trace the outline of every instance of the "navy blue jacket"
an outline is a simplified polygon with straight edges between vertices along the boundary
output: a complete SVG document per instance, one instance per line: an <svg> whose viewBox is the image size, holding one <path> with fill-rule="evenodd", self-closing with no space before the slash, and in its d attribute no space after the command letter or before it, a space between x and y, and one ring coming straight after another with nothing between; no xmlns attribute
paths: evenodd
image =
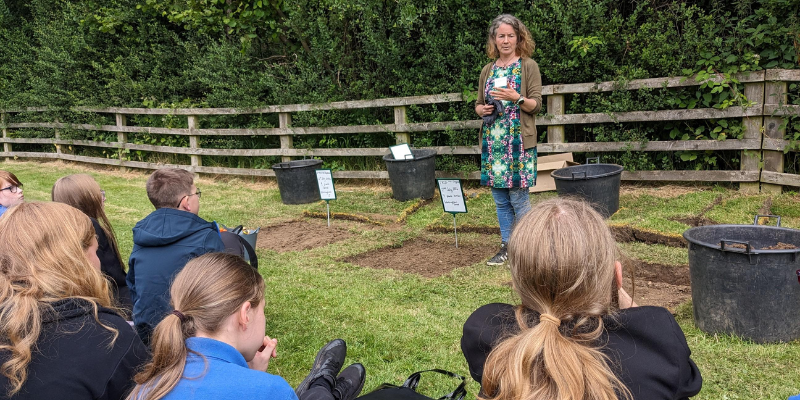
<svg viewBox="0 0 800 400"><path fill-rule="evenodd" d="M129 262L127 281L133 304L133 318L136 329L143 341L148 345L152 330L171 310L169 292L170 285L175 276L185 265L191 259L210 252L222 252L225 248L216 225L188 212L176 209L164 208L158 209L136 224L133 230L133 239L134 245Z"/></svg>

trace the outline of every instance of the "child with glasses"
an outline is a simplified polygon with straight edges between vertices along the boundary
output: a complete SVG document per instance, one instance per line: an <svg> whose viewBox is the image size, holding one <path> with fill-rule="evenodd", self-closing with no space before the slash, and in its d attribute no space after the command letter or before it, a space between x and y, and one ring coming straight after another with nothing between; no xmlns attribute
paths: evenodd
<svg viewBox="0 0 800 400"><path fill-rule="evenodd" d="M97 236L99 246L96 253L101 263L101 270L109 281L116 304L125 311L126 316L129 320L132 307L129 289L126 282L126 274L124 268L124 262L119 251L115 233L105 213L105 192L91 176L84 174L76 174L63 177L55 182L51 192L52 201L71 205L89 216Z"/></svg>
<svg viewBox="0 0 800 400"><path fill-rule="evenodd" d="M10 208L23 202L24 200L23 185L13 173L6 171L0 169L0 217Z"/></svg>
<svg viewBox="0 0 800 400"><path fill-rule="evenodd" d="M200 205L200 192L194 183L192 173L183 169L165 168L156 171L149 177L146 186L147 195L156 210L135 225L133 229L133 239L134 245L128 264L127 284L130 289L133 306L133 320L137 331L144 342L148 345L153 329L172 309L170 305L169 284L175 276L191 259L210 252L223 252L225 248L215 223L209 222L198 216Z"/></svg>

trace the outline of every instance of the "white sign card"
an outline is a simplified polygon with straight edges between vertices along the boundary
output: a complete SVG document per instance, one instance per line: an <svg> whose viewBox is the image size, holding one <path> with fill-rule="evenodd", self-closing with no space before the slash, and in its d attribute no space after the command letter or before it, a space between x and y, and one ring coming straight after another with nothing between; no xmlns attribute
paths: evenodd
<svg viewBox="0 0 800 400"><path fill-rule="evenodd" d="M413 154L408 144L401 144L394 146L390 146L390 150L395 160L399 160L414 159Z"/></svg>
<svg viewBox="0 0 800 400"><path fill-rule="evenodd" d="M319 169L315 171L320 194L320 198L323 200L336 200L336 195L335 188L331 170L327 169Z"/></svg>
<svg viewBox="0 0 800 400"><path fill-rule="evenodd" d="M437 179L437 181L442 201L444 211L450 213L468 213L460 179Z"/></svg>

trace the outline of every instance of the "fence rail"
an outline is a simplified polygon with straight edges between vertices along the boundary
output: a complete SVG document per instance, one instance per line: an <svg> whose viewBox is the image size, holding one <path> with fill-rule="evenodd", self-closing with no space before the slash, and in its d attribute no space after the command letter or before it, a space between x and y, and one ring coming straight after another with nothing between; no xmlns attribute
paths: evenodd
<svg viewBox="0 0 800 400"><path fill-rule="evenodd" d="M157 169L168 165L125 159L125 151L142 151L190 156L191 165L170 165L199 173L256 176L274 176L273 170L202 166L202 156L280 156L285 161L295 157L381 156L388 153L387 148L293 148L293 137L303 135L383 133L394 133L398 143L410 143L412 134L417 132L476 129L481 127L481 120L408 123L406 116L407 106L460 102L465 101L461 92L435 95L309 104L278 105L259 108L181 108L171 109L74 107L72 111L115 114L116 125L100 125L51 122L7 122L9 114L25 112L45 112L53 110L45 107L0 110L3 148L0 157L52 159L134 168ZM536 125L547 127L547 141L538 145L538 153L570 152L669 151L719 150L741 151L741 169L736 171L625 171L621 179L635 181L669 181L738 182L743 191L779 191L784 186L800 186L800 175L783 173L783 152L792 145L784 139L785 129L781 117L800 114L800 106L787 104L787 82L800 81L800 70L766 70L735 75L735 79L744 84L746 97L753 103L748 107L731 107L723 110L712 108L604 113L564 114L566 94L606 92L620 89L633 90L644 88L673 88L699 86L698 80L677 77L634 80L626 83L612 82L569 84L544 86L542 91L547 103L548 114L537 117ZM742 139L627 142L588 142L566 143L564 139L564 125L720 119L742 118L745 131ZM350 110L394 107L394 124L317 127L295 127L291 125L292 113L322 110ZM198 128L200 116L271 114L279 115L279 128L233 129L216 129ZM227 149L201 148L199 138L220 136L279 136L280 148L256 149ZM188 128L169 128L126 125L128 115L186 116ZM189 147L164 146L130 143L126 136L136 133L189 136ZM117 142L62 139L58 133L62 129L117 132ZM64 150L70 146L117 149L117 158L79 156ZM334 178L384 179L389 177L386 171L335 171ZM55 129L55 138L16 138L9 135L13 129ZM481 154L479 146L431 146L438 154L467 155ZM54 145L55 152L13 151L14 144ZM479 171L461 175L468 179L480 179ZM725 78L717 74L711 80L719 82ZM453 175L437 172L438 176Z"/></svg>

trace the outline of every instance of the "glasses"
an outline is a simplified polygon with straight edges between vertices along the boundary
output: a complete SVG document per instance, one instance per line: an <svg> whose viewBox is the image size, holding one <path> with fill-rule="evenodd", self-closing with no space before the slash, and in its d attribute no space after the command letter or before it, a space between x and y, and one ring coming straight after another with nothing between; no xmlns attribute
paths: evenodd
<svg viewBox="0 0 800 400"><path fill-rule="evenodd" d="M22 191L22 186L21 184L19 185L12 185L5 188L0 189L0 192L7 190L11 193L17 193L21 191Z"/></svg>
<svg viewBox="0 0 800 400"><path fill-rule="evenodd" d="M180 200L176 208L180 208L180 204L182 203L183 199L196 195L197 195L198 199L201 197L201 192L198 188L196 191L196 193L183 196Z"/></svg>
<svg viewBox="0 0 800 400"><path fill-rule="evenodd" d="M100 192L102 197L102 201L105 202L106 200L106 194L105 190L102 190L101 188Z"/></svg>

